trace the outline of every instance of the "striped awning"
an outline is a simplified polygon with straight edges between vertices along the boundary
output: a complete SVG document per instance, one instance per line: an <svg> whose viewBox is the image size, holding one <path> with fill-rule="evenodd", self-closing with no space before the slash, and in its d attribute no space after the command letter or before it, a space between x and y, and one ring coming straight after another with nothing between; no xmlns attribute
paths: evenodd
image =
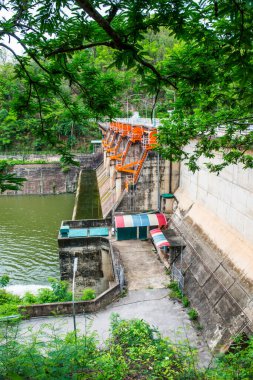
<svg viewBox="0 0 253 380"><path fill-rule="evenodd" d="M165 215L161 213L156 213L158 214L145 214L125 215L121 215L115 216L115 227L118 228L132 227L151 226L157 226L161 227L167 225L167 220Z"/></svg>
<svg viewBox="0 0 253 380"><path fill-rule="evenodd" d="M160 229L152 229L154 230L150 230L150 233L154 243L157 248L159 248L167 246L168 246L169 248L170 244Z"/></svg>

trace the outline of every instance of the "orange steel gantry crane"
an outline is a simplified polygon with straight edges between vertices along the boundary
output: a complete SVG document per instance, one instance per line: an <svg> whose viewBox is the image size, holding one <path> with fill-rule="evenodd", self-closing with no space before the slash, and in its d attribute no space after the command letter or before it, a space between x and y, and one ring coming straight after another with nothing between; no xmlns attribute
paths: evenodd
<svg viewBox="0 0 253 380"><path fill-rule="evenodd" d="M139 160L130 163L125 165L118 168L116 167L117 170L122 172L129 173L133 175L133 178L131 179L128 178L126 181L125 186L127 190L129 189L129 185L135 185L138 181L143 165L148 155L148 152L154 148L157 144L157 138L156 140L157 130L155 129L151 130L153 131L148 130L144 130L144 134L141 140L142 146L143 148L141 156Z"/></svg>
<svg viewBox="0 0 253 380"><path fill-rule="evenodd" d="M113 131L107 143L104 147L107 152L110 151L110 150L113 146L115 142L116 138L116 136L117 136L119 132L119 128L118 123L114 123L112 124L111 122L110 127L110 129Z"/></svg>
<svg viewBox="0 0 253 380"><path fill-rule="evenodd" d="M131 174L131 179L126 179L126 189L128 189L130 184L135 185L138 181L143 165L148 155L148 152L154 148L157 144L157 129L155 128L150 129L143 126L131 125L126 123L116 122L111 122L105 138L102 143L105 150L109 153L112 153L109 156L110 160L116 160L120 161L118 165L114 168L118 171ZM136 161L125 164L125 161L130 148L132 144L137 142L140 142L142 146L142 153L140 159ZM128 137L128 140L124 150L120 152L118 152L124 138L124 137ZM119 138L116 141L116 136Z"/></svg>
<svg viewBox="0 0 253 380"><path fill-rule="evenodd" d="M121 160L123 155L124 151L122 151L119 153L118 154L118 150L124 137L130 136L132 129L132 125L128 124L121 123L119 133L120 135L112 155L110 156L110 160Z"/></svg>
<svg viewBox="0 0 253 380"><path fill-rule="evenodd" d="M117 171L126 172L127 172L129 164L125 165L124 164L129 150L132 144L137 142L141 142L144 131L144 130L143 126L132 126L131 130L129 131L127 135L129 138L126 146L122 154L120 163L115 167Z"/></svg>

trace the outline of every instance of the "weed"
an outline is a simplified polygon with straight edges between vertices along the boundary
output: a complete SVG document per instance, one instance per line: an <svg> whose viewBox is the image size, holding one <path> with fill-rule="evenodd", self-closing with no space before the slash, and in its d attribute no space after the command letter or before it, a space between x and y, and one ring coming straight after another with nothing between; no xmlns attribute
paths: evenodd
<svg viewBox="0 0 253 380"><path fill-rule="evenodd" d="M95 299L96 297L96 293L94 289L90 288L86 288L83 292L83 294L81 298L81 300L85 301Z"/></svg>
<svg viewBox="0 0 253 380"><path fill-rule="evenodd" d="M123 298L127 296L128 292L127 288L123 288L123 289L120 294L120 297Z"/></svg>
<svg viewBox="0 0 253 380"><path fill-rule="evenodd" d="M183 296L182 299L182 303L184 307L189 307L190 306L190 302L188 298L186 297L188 296Z"/></svg>
<svg viewBox="0 0 253 380"><path fill-rule="evenodd" d="M198 318L198 313L196 309L192 308L188 311L188 313L189 319L192 320L197 320Z"/></svg>
<svg viewBox="0 0 253 380"><path fill-rule="evenodd" d="M182 300L183 295L179 287L177 282L175 281L173 281L171 282L167 285L168 290L169 288L170 290L170 294L169 294L171 298L176 298L174 299Z"/></svg>

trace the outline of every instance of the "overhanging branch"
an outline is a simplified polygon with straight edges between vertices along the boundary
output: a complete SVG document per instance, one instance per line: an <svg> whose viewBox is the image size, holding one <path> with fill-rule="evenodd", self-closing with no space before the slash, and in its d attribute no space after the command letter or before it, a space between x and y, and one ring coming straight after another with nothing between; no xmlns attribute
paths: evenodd
<svg viewBox="0 0 253 380"><path fill-rule="evenodd" d="M107 46L113 48L114 45L113 42L109 42L105 41L104 42L90 43L91 44L82 45L75 47L65 47L63 46L59 48L54 50L46 55L46 57L49 57L58 54L63 53L67 53L72 52L79 51L87 49L98 46Z"/></svg>
<svg viewBox="0 0 253 380"><path fill-rule="evenodd" d="M161 81L165 82L171 86L176 89L176 85L167 78L162 76L159 72L155 67L155 66L145 60L140 56L137 48L133 45L124 42L121 36L114 30L109 21L100 14L90 2L89 0L75 0L81 8L103 29L112 40L112 44L114 44L113 48L122 51L131 51L135 60L145 67L151 70L156 77Z"/></svg>

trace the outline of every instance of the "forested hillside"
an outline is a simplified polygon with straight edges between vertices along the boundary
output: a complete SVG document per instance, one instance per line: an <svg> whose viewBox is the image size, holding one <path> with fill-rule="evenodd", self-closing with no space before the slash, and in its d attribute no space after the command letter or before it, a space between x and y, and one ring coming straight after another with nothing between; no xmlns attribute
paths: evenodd
<svg viewBox="0 0 253 380"><path fill-rule="evenodd" d="M53 148L62 150L62 141L67 142L68 147L78 146L81 137L89 138L97 136L90 120L126 115L126 104L131 105L130 109L139 108L142 115L161 116L165 120L159 132L160 152L163 157L174 160L185 160L192 171L198 170L198 158L203 155L209 169L219 172L226 165L240 163L245 167L253 167L252 146L252 79L253 75L252 64L252 21L253 11L252 2L248 0L202 1L117 1L112 0L100 1L54 1L44 0L39 4L33 0L12 0L1 2L0 37L0 48L13 57L16 63L2 63L1 72L5 74L1 81L1 134L0 149L10 149L12 144L25 145L26 141L35 149ZM194 153L185 153L184 146L194 137L197 141ZM222 154L223 160L221 164L215 166L212 160L216 151ZM22 49L22 54L14 48L13 42ZM223 130L218 136L216 130ZM13 80L13 70L16 76Z"/></svg>
<svg viewBox="0 0 253 380"><path fill-rule="evenodd" d="M141 77L136 75L135 70L113 65L115 58L113 52L103 47L93 47L87 52L75 52L68 67L68 78L60 79L53 89L47 75L44 70L33 63L29 68L29 77L37 84L28 88L18 61L14 58L10 59L5 56L0 65L0 152L19 151L39 151L53 148L57 150L57 143L65 142L69 148L78 149L82 151L89 149L90 139L101 137L96 122L97 120L110 119L114 117L124 117L131 116L133 110L138 111L142 117L150 118L155 101L155 92L152 86L142 82ZM147 32L143 44L148 49L154 63L164 60L169 55L174 44L174 40L166 29L162 28L158 33ZM173 106L174 92L164 88L159 94L156 106L156 115L168 116L167 110Z"/></svg>

